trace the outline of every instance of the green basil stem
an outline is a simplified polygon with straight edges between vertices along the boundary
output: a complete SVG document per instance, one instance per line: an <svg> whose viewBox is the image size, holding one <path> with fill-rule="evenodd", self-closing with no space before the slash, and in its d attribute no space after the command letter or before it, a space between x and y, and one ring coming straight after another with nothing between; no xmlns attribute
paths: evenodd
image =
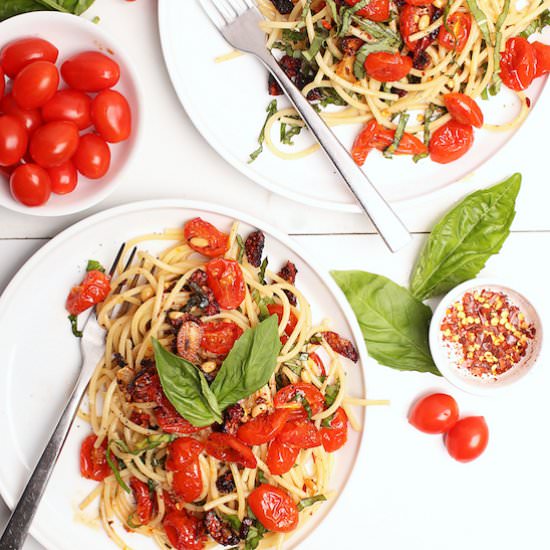
<svg viewBox="0 0 550 550"><path fill-rule="evenodd" d="M111 445L113 442L112 440L108 445L106 451L106 458L108 465L112 471L119 486L127 493L131 493L131 491L127 484L123 480L118 469L115 465L111 457Z"/></svg>
<svg viewBox="0 0 550 550"><path fill-rule="evenodd" d="M78 329L78 323L77 316L73 315L69 315L68 318L71 324L71 328L72 332L75 337L81 338L83 334L81 330Z"/></svg>

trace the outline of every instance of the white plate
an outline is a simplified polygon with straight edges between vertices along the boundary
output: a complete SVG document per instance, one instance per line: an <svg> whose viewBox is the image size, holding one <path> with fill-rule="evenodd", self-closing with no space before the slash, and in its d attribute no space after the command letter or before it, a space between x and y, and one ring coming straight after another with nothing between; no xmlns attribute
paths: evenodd
<svg viewBox="0 0 550 550"><path fill-rule="evenodd" d="M121 243L138 235L179 226L192 217L202 216L226 231L234 219L242 220L243 234L257 226L266 233L266 252L274 268L288 259L295 262L299 271L297 284L311 303L313 319L331 318L336 331L354 340L363 362L348 370L349 386L353 395L362 396L365 392L363 369L367 355L360 331L352 311L330 276L315 266L291 239L259 221L224 208L177 200L136 203L112 209L93 216L71 227L47 244L29 260L10 284L0 300L0 399L0 431L4 434L0 467L0 491L9 506L13 507L67 397L80 363L78 340L71 334L64 303L69 288L80 280L88 259L93 258L109 265ZM48 550L93 550L110 547L108 538L100 528L93 529L78 519L77 506L95 484L80 477L78 461L79 445L90 429L85 423L76 420L33 524L32 533ZM361 433L350 433L349 443L338 454L333 480L333 488L340 494L352 471L361 443ZM323 506L313 520L293 537L291 547L302 540L321 523L332 506L332 502ZM124 534L134 549L151 550L156 545L144 537ZM330 522L325 522L321 529L328 529ZM149 250L156 252L158 248L151 246Z"/></svg>
<svg viewBox="0 0 550 550"><path fill-rule="evenodd" d="M305 159L286 161L280 159L267 150L252 164L247 163L249 154L257 148L257 137L266 115L265 110L271 98L267 92L267 72L257 60L248 55L220 64L213 62L217 56L230 52L230 48L200 8L198 0L159 0L159 27L164 56L173 84L181 102L197 128L216 151L237 169L259 184L276 193L309 205L343 211L360 212L349 192L323 153L319 151ZM464 177L493 156L512 136L513 132L492 133L485 131L476 131L476 145L461 160L445 165L433 163L427 159L415 165L409 157L399 157L389 160L378 154L371 154L365 167L369 176L388 201L395 202L408 200L432 193ZM514 94L504 89L499 96L488 102L480 101L488 122L497 123L509 120L517 107ZM349 149L360 126L337 127L334 132ZM533 105L544 87L545 79L537 79L528 92ZM312 144L313 140L305 131L296 140L297 150ZM278 104L288 106L286 98L278 97ZM187 25L185 33L181 25Z"/></svg>

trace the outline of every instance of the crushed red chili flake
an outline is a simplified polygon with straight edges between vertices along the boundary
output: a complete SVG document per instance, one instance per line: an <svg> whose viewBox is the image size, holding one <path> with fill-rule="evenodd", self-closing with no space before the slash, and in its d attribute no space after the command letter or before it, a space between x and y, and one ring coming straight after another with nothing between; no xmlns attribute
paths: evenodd
<svg viewBox="0 0 550 550"><path fill-rule="evenodd" d="M449 342L459 355L459 366L465 368L472 374L479 377L496 376L504 373L519 363L526 354L530 341L534 339L536 332L534 325L526 321L525 316L516 305L512 304L506 294L486 289L465 293L462 298L448 308L441 325L443 340Z"/></svg>

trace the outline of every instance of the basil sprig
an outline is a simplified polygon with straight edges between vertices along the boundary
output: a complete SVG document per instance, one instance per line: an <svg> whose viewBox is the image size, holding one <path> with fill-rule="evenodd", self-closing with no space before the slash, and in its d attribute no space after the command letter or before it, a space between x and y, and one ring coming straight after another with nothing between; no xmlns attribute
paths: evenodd
<svg viewBox="0 0 550 550"><path fill-rule="evenodd" d="M24 13L43 10L56 11L77 15L81 15L85 11L94 3L94 0L2 0L0 3L0 21L4 20L10 17Z"/></svg>

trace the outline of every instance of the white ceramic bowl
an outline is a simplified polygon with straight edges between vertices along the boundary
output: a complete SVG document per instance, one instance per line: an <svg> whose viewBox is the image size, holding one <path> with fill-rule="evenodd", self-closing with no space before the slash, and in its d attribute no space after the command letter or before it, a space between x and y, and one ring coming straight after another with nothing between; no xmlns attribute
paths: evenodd
<svg viewBox="0 0 550 550"><path fill-rule="evenodd" d="M88 50L98 50L113 57L120 66L121 72L120 80L114 88L122 93L127 98L132 110L132 135L123 143L109 144L111 151L111 167L106 176L98 180L90 180L80 175L78 186L71 194L60 196L53 194L47 204L37 207L28 207L15 200L11 195L5 178L0 175L0 205L14 211L36 216L60 216L82 211L96 204L112 193L123 180L122 173L135 151L140 131L140 93L134 68L117 44L95 24L82 17L56 12L44 11L24 14L8 19L0 24L0 48L12 41L26 37L35 36L51 41L59 50L58 67L67 58L77 53Z"/></svg>
<svg viewBox="0 0 550 550"><path fill-rule="evenodd" d="M431 352L435 362L442 375L455 386L470 393L485 395L510 386L526 376L534 366L540 354L543 341L543 329L541 319L532 303L524 294L499 281L491 279L475 279L461 284L447 294L442 300L435 311L430 325L429 340ZM525 316L526 320L534 325L536 332L534 339L530 342L526 354L519 363L504 373L495 377L481 378L473 375L456 365L450 345L444 341L440 327L448 308L457 301L467 292L485 289L501 292L507 295L512 304L516 305Z"/></svg>

